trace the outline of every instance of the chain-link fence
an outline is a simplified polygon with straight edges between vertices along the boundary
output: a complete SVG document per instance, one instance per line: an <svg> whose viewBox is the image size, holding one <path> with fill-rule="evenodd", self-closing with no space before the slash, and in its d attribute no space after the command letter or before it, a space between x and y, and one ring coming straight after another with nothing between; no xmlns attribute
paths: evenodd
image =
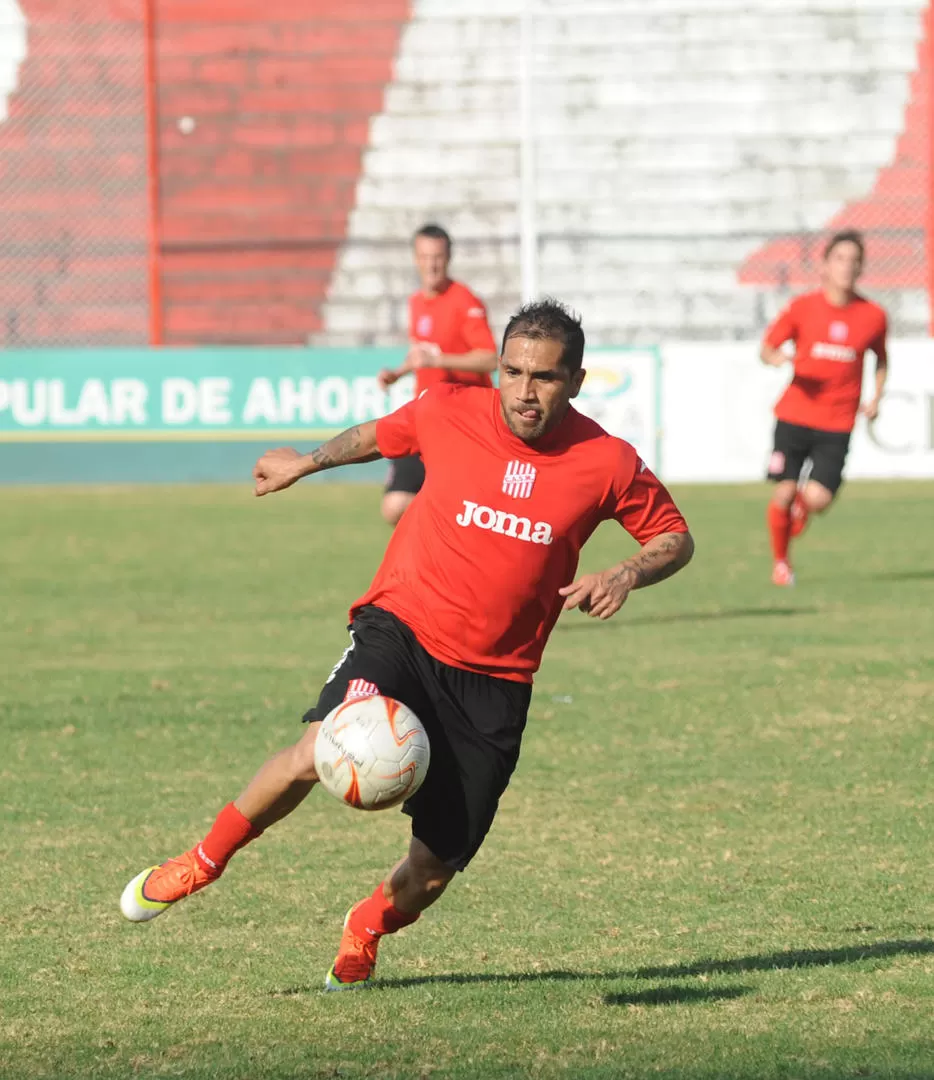
<svg viewBox="0 0 934 1080"><path fill-rule="evenodd" d="M154 325L167 343L389 343L405 337L405 297L413 286L408 237L426 219L440 220L456 237L454 271L486 298L498 328L523 294L554 292L585 313L590 341L615 343L752 338L790 293L816 284L820 249L828 230L855 225L868 234L867 292L887 304L896 334L927 333L931 203L928 0L864 0L819 9L809 0L638 4L632 0L478 3L474 0L378 0L365 9L333 0L220 3L152 0L156 84L147 98L145 0L0 1L0 90L9 115L0 121L0 338L7 345L143 342ZM147 100L157 136L147 151ZM158 182L158 203L151 201L147 164Z"/></svg>
<svg viewBox="0 0 934 1080"><path fill-rule="evenodd" d="M149 336L145 97L145 42L141 4L106 4L93 0L68 0L52 5L31 0L1 0L0 11L0 89L7 113L0 127L0 343L6 347L64 345L145 343Z"/></svg>

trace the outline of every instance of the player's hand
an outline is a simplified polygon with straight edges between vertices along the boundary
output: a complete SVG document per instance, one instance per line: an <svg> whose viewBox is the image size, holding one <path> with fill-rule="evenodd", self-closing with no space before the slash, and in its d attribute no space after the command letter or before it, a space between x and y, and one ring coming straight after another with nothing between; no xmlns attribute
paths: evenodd
<svg viewBox="0 0 934 1080"><path fill-rule="evenodd" d="M869 422L873 421L878 417L879 411L879 402L873 399L860 406L859 413L866 417Z"/></svg>
<svg viewBox="0 0 934 1080"><path fill-rule="evenodd" d="M576 607L592 617L604 620L609 619L622 607L636 583L637 577L635 572L627 569L614 569L599 573L584 575L571 584L559 589L559 594L565 598L563 610L567 611Z"/></svg>
<svg viewBox="0 0 934 1080"><path fill-rule="evenodd" d="M763 362L768 366L780 368L790 359L785 353L780 350L774 350L769 353L762 356Z"/></svg>
<svg viewBox="0 0 934 1080"><path fill-rule="evenodd" d="M386 368L381 370L377 377L377 382L380 389L384 391L397 382L400 377L399 373L391 369Z"/></svg>
<svg viewBox="0 0 934 1080"><path fill-rule="evenodd" d="M261 496L284 489L294 484L303 475L298 465L302 455L292 448L279 448L265 452L254 467L253 474L255 481L255 496Z"/></svg>
<svg viewBox="0 0 934 1080"><path fill-rule="evenodd" d="M411 346L406 358L406 366L412 370L418 370L422 368L435 366L437 358L440 354L440 349L435 345L425 342L418 342Z"/></svg>

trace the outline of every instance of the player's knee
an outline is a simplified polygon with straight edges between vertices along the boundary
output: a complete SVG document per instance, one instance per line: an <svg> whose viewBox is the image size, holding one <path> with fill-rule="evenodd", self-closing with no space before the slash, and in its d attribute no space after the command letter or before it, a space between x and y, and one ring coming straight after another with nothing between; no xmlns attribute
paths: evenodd
<svg viewBox="0 0 934 1080"><path fill-rule="evenodd" d="M835 498L835 492L816 482L811 482L803 494L809 510L812 514L820 514L828 510Z"/></svg>
<svg viewBox="0 0 934 1080"><path fill-rule="evenodd" d="M429 897L436 897L442 893L457 872L438 859L421 841L413 838L407 861L407 869L413 883L420 892Z"/></svg>
<svg viewBox="0 0 934 1080"><path fill-rule="evenodd" d="M410 504L413 496L407 493L397 492L390 492L383 496L381 507L382 518L391 526L396 526Z"/></svg>
<svg viewBox="0 0 934 1080"><path fill-rule="evenodd" d="M308 730L299 741L291 749L289 757L293 781L313 781L318 779L314 759L314 747L321 724L317 722L310 725Z"/></svg>
<svg viewBox="0 0 934 1080"><path fill-rule="evenodd" d="M773 491L771 503L783 510L789 509L794 501L798 486L794 483L779 482Z"/></svg>
<svg viewBox="0 0 934 1080"><path fill-rule="evenodd" d="M443 893L454 876L454 872L445 867L433 870L424 867L417 870L413 867L412 878L412 883L417 891L429 901L436 899Z"/></svg>

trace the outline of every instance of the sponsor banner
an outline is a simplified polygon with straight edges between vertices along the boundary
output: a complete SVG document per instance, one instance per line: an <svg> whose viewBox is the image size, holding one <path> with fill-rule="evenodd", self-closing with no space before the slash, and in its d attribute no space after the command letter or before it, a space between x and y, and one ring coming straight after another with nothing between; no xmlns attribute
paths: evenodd
<svg viewBox="0 0 934 1080"><path fill-rule="evenodd" d="M661 366L661 352L653 346L614 349L598 348L588 350L585 357L586 377L580 394L573 404L582 412L601 424L610 434L623 438L635 446L646 463L655 471L661 468L661 444L659 387Z"/></svg>
<svg viewBox="0 0 934 1080"><path fill-rule="evenodd" d="M724 482L761 480L765 477L774 427L773 407L790 379L791 368L767 368L758 360L759 342L711 344L672 343L664 348L661 396L665 479L674 482ZM864 418L857 419L846 469L847 478L934 478L934 341L895 340L889 344L889 377L878 420L870 426ZM865 364L863 400L873 395L875 361L870 353Z"/></svg>
<svg viewBox="0 0 934 1080"><path fill-rule="evenodd" d="M0 354L0 442L162 441L299 439L321 441L352 425L380 417L412 399L414 382L410 376L399 381L387 393L380 390L375 379L380 369L400 365L404 349L225 349L12 351ZM588 375L576 405L610 431L634 443L651 466L656 465L658 351L653 349L592 350L588 355Z"/></svg>
<svg viewBox="0 0 934 1080"><path fill-rule="evenodd" d="M265 440L273 435L315 440L325 439L349 426L381 416L412 398L412 379L400 380L387 394L380 390L375 377L381 368L399 366L405 350L225 349L58 351L21 351L0 353L0 441L189 440Z"/></svg>

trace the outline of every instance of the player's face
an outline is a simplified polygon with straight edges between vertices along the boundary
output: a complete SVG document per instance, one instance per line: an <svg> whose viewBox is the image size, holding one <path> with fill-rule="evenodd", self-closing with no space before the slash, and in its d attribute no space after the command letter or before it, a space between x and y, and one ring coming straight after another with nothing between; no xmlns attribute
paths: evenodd
<svg viewBox="0 0 934 1080"><path fill-rule="evenodd" d="M507 341L500 361L499 386L503 417L513 434L524 441L533 442L555 427L566 414L570 400L578 394L585 375L583 370L572 373L561 363L563 344L555 340L512 337Z"/></svg>
<svg viewBox="0 0 934 1080"><path fill-rule="evenodd" d="M825 272L827 283L836 288L845 291L852 291L856 284L862 270L862 258L859 247L852 242L846 241L835 245L828 255L825 261Z"/></svg>
<svg viewBox="0 0 934 1080"><path fill-rule="evenodd" d="M423 290L430 293L439 291L447 279L450 254L446 241L440 238L417 236L414 242L414 258Z"/></svg>

